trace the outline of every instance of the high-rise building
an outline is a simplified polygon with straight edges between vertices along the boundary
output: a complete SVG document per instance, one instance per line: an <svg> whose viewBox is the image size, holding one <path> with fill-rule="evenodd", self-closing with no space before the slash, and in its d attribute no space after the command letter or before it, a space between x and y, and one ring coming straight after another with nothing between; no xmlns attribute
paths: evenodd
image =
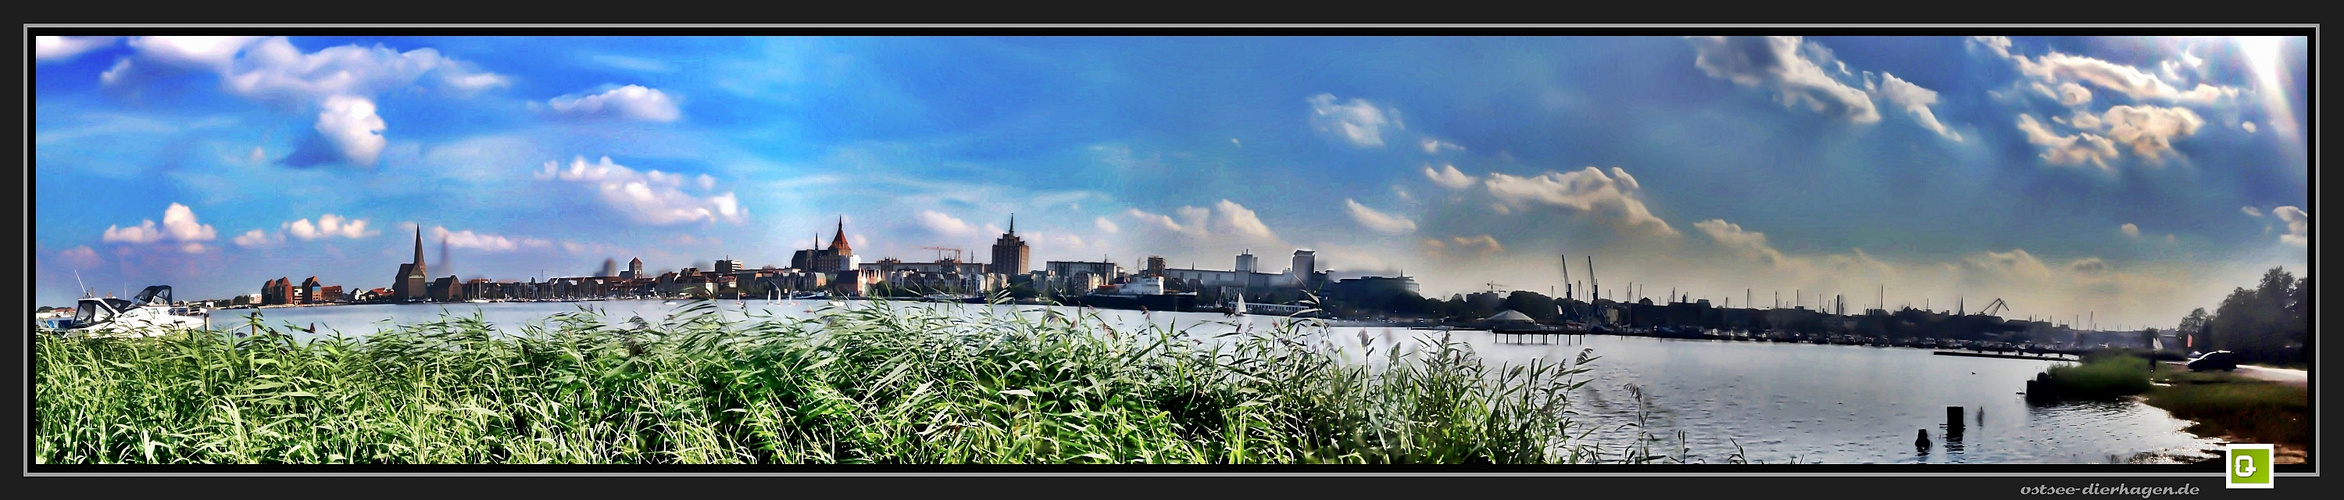
<svg viewBox="0 0 2344 500"><path fill-rule="evenodd" d="M420 235L420 224L418 224L414 243L413 262L401 265L394 279L392 298L399 301L418 301L425 298L428 284Z"/></svg>
<svg viewBox="0 0 2344 500"><path fill-rule="evenodd" d="M1009 226L1009 231L1003 234L992 247L991 272L996 274L1017 275L1026 273L1030 266L1030 248L1024 240L1015 234L1014 225L1014 214L1012 214Z"/></svg>
<svg viewBox="0 0 2344 500"><path fill-rule="evenodd" d="M1145 261L1145 276L1151 276L1160 277L1164 276L1166 265L1165 259L1160 256L1148 256Z"/></svg>
<svg viewBox="0 0 2344 500"><path fill-rule="evenodd" d="M1239 273L1249 273L1256 272L1257 268L1257 260L1256 256L1250 253L1250 248L1244 253L1237 255L1234 270Z"/></svg>
<svg viewBox="0 0 2344 500"><path fill-rule="evenodd" d="M1305 280L1315 272L1315 252L1311 250L1297 250L1294 254L1292 260L1293 271L1298 279Z"/></svg>

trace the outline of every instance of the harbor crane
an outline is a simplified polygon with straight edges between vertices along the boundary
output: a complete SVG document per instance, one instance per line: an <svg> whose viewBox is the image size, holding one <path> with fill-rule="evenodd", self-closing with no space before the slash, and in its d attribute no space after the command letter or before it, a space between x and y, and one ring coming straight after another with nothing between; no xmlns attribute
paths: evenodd
<svg viewBox="0 0 2344 500"><path fill-rule="evenodd" d="M2000 298L1996 298L1981 310L1981 314L1988 315L1993 315L1999 311L2005 311L2009 309L2008 305Z"/></svg>

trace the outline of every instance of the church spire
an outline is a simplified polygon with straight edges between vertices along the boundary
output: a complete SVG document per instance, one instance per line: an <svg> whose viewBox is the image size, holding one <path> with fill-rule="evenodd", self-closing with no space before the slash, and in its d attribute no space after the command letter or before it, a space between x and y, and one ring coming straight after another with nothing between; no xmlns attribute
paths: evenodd
<svg viewBox="0 0 2344 500"><path fill-rule="evenodd" d="M852 251L844 236L843 223L843 214L838 224L837 231L831 244L830 249L841 253L842 256Z"/></svg>
<svg viewBox="0 0 2344 500"><path fill-rule="evenodd" d="M1014 212L1011 215L1008 233L1014 235L1015 231L1014 226Z"/></svg>
<svg viewBox="0 0 2344 500"><path fill-rule="evenodd" d="M424 253L420 233L420 224L417 224L413 258L414 266L414 275L427 275L424 269Z"/></svg>

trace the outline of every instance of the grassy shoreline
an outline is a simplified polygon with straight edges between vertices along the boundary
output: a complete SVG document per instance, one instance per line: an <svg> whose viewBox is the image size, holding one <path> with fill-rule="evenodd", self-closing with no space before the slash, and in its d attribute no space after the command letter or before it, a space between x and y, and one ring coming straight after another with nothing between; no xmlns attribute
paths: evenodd
<svg viewBox="0 0 2344 500"><path fill-rule="evenodd" d="M2193 422L2184 430L2199 436L2230 442L2272 443L2282 449L2282 464L2289 455L2299 464L2308 445L2309 419L2307 388L2250 378L2228 372L2192 372L2178 365L2157 363L2130 354L2094 353L2078 364L2055 366L2046 371L2044 383L2033 384L2029 399L2098 398L2140 397L2142 402L2164 410L2176 418Z"/></svg>
<svg viewBox="0 0 2344 500"><path fill-rule="evenodd" d="M1300 463L1567 463L1683 461L1683 457L1656 456L1644 445L1597 447L1566 410L1567 394L1586 381L1587 362L1489 367L1460 343L1430 342L1407 353L1380 353L1380 368L1344 361L1336 347L1311 344L1303 327L1287 326L1205 344L1167 330L1117 331L1096 317L956 316L932 307L833 309L810 318L728 323L701 301L663 323L611 328L594 314L564 312L508 338L474 315L387 330L359 339L333 337L302 342L265 325L244 339L220 332L136 340L36 338L33 459L38 463Z"/></svg>

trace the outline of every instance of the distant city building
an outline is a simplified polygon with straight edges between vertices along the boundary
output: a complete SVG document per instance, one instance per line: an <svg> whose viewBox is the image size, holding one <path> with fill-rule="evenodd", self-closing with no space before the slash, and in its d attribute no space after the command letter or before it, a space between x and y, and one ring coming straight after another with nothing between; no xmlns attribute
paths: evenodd
<svg viewBox="0 0 2344 500"><path fill-rule="evenodd" d="M427 279L420 234L420 224L418 224L414 245L413 261L408 264L402 264L394 281L392 299L399 301L419 301L425 299Z"/></svg>
<svg viewBox="0 0 2344 500"><path fill-rule="evenodd" d="M1292 271L1297 286L1309 288L1319 284L1313 280L1316 276L1315 257L1315 251L1309 250L1296 250L1292 259L1293 264Z"/></svg>
<svg viewBox="0 0 2344 500"><path fill-rule="evenodd" d="M320 287L310 303L334 303L343 302L347 300L344 295L344 287L337 285Z"/></svg>
<svg viewBox="0 0 2344 500"><path fill-rule="evenodd" d="M432 281L427 285L426 298L433 301L444 302L453 302L458 300L457 295L460 287L457 276L451 275Z"/></svg>
<svg viewBox="0 0 2344 500"><path fill-rule="evenodd" d="M316 277L312 276L306 279L295 291L295 302L303 304L312 304L321 302L318 297L321 286Z"/></svg>
<svg viewBox="0 0 2344 500"><path fill-rule="evenodd" d="M1046 285L1062 292L1083 293L1114 282L1123 272L1119 264L1109 261L1094 262L1080 261L1047 261L1045 266L1052 281Z"/></svg>
<svg viewBox="0 0 2344 500"><path fill-rule="evenodd" d="M619 277L623 279L635 279L644 278L643 268L643 264L639 257L631 259L626 269L620 273Z"/></svg>
<svg viewBox="0 0 2344 500"><path fill-rule="evenodd" d="M797 251L793 256L791 267L805 271L828 272L856 271L861 263L860 258L854 255L843 230L843 217L841 217L836 234L827 248L815 248Z"/></svg>
<svg viewBox="0 0 2344 500"><path fill-rule="evenodd" d="M1251 273L1257 271L1258 260L1256 256L1250 253L1250 248L1245 253L1239 254L1236 258L1234 270L1239 273Z"/></svg>
<svg viewBox="0 0 2344 500"><path fill-rule="evenodd" d="M260 295L259 305L284 305L294 303L296 293L288 278L281 277L277 279L264 282Z"/></svg>
<svg viewBox="0 0 2344 500"><path fill-rule="evenodd" d="M715 272L723 274L732 274L742 269L743 267L740 261L727 258L716 261L715 268Z"/></svg>
<svg viewBox="0 0 2344 500"><path fill-rule="evenodd" d="M1014 213L1009 224L1009 230L1001 236L992 247L991 273L1007 275L1025 274L1030 267L1030 248L1024 240L1016 235L1014 227Z"/></svg>
<svg viewBox="0 0 2344 500"><path fill-rule="evenodd" d="M1145 259L1145 271L1144 276L1159 277L1163 277L1166 270L1165 259L1160 256L1150 256Z"/></svg>

